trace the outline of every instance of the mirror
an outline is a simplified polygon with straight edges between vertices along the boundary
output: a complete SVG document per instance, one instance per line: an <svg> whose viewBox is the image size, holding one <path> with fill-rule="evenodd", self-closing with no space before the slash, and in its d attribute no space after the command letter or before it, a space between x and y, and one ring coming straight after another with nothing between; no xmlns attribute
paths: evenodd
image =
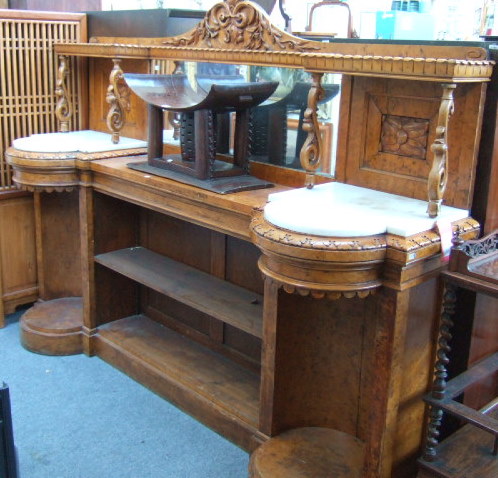
<svg viewBox="0 0 498 478"><path fill-rule="evenodd" d="M302 146L308 134L302 129L304 113L307 107L308 95L311 85L311 74L299 69L242 65L207 63L183 62L176 65L175 73L183 73L188 77L191 87L197 91L207 91L213 83L222 84L241 82L279 82L275 92L263 103L252 109L252 131L250 160L293 169L302 169L299 157ZM333 174L335 163L336 138L339 113L341 74L325 74L322 81L324 95L319 104L318 117L323 149L320 173ZM233 114L218 114L218 125L217 153L224 155L233 153L233 141L234 121ZM181 114L170 114L165 122L164 142L178 146L182 143Z"/></svg>

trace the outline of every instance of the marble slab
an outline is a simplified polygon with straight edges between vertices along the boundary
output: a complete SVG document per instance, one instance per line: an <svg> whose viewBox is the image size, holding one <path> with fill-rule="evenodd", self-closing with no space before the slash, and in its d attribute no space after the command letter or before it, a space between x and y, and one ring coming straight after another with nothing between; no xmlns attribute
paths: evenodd
<svg viewBox="0 0 498 478"><path fill-rule="evenodd" d="M111 134L89 130L78 131L62 133L52 133L34 134L28 137L20 138L13 141L13 147L22 151L46 153L61 153L70 152L93 153L128 149L143 148L147 148L147 142L130 138L120 137L120 141L116 144L112 143Z"/></svg>
<svg viewBox="0 0 498 478"><path fill-rule="evenodd" d="M332 182L309 189L303 188L269 195L269 200L264 209L264 216L266 220L277 227L304 234L335 237L360 237L388 233L405 237L433 229L437 221L445 224L469 217L469 211L443 205L439 218L430 218L427 214L427 202L420 200L341 183Z"/></svg>

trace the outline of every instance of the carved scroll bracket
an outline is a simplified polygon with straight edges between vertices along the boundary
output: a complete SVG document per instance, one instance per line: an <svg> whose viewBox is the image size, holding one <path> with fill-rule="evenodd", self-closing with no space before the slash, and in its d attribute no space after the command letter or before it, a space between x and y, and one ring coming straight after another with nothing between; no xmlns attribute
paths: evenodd
<svg viewBox="0 0 498 478"><path fill-rule="evenodd" d="M55 113L59 123L59 132L69 132L69 125L73 110L69 95L66 81L69 73L68 59L64 54L59 57L59 66L57 76L55 93L57 100Z"/></svg>
<svg viewBox="0 0 498 478"><path fill-rule="evenodd" d="M322 140L319 128L318 115L318 104L324 95L324 90L321 84L323 73L312 73L312 86L309 92L307 109L305 110L304 117L303 129L308 135L300 153L300 161L302 166L306 172L305 186L310 189L314 186L314 176L316 171L320 165L321 155L323 150L322 145Z"/></svg>
<svg viewBox="0 0 498 478"><path fill-rule="evenodd" d="M121 63L121 59L113 59L114 65L110 75L109 82L110 83L107 90L106 101L111 105L107 117L107 126L112 132L112 142L116 144L119 142L120 131L124 125L125 121L126 112L130 111L130 105L129 101L130 91L124 79L120 63Z"/></svg>
<svg viewBox="0 0 498 478"><path fill-rule="evenodd" d="M456 88L456 84L443 84L443 93L437 123L435 140L431 146L431 150L433 153L433 164L428 179L428 196L429 202L427 211L430 217L435 217L439 214L448 179L448 148L447 139L449 119L454 110L453 90Z"/></svg>

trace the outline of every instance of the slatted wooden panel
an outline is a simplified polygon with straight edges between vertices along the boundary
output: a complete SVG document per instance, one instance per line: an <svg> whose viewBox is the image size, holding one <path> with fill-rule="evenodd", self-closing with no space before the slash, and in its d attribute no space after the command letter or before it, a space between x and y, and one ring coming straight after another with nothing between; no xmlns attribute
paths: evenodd
<svg viewBox="0 0 498 478"><path fill-rule="evenodd" d="M14 139L32 134L58 131L55 113L56 98L55 94L57 65L58 61L52 47L54 42L72 42L87 41L86 16L81 14L60 14L40 12L31 12L6 10L0 13L0 191L13 188L10 167L5 163L4 152L10 145ZM70 90L74 111L71 129L80 129L81 125L80 104L79 100L82 86L79 80L78 65L75 58L71 58Z"/></svg>

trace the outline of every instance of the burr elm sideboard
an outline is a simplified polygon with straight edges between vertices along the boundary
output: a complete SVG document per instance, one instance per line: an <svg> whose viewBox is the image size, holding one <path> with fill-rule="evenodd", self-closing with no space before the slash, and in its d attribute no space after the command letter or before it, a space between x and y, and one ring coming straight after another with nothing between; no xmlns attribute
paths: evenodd
<svg viewBox="0 0 498 478"><path fill-rule="evenodd" d="M153 71L157 61L201 61L296 68L311 72L313 80L304 127L308 134L301 155L304 172L252 163L251 174L275 182L274 188L222 195L129 168L126 164L144 160L144 148L91 152L30 152L14 146L6 152L18 187L35 191L39 212L39 234L48 239L41 243L41 261L63 263L42 277L48 292L23 320L25 344L41 353L85 353L103 358L250 452L272 436L297 427L330 427L360 440L365 460L364 477L414 477L426 420L422 397L430 386L438 316L442 244L435 220L460 230L465 240L478 236L479 224L469 217L485 89L493 67L481 46L348 41L325 43L307 41L279 31L251 2L225 1L212 8L198 27L182 36L161 39L93 38L90 43L55 46L61 60L59 121L67 123L66 57L72 55L88 62L88 80L93 92L89 104L89 130L105 131L105 97L122 123L110 121L109 145L123 136L145 140L145 109L138 99L123 93L122 72ZM336 173L334 179L318 174L321 140L315 115L323 72L342 73ZM379 193L390 210L362 232L354 215L364 213L362 202ZM327 214L325 233L318 213L334 210L333 197L360 191L359 202L348 214ZM286 205L316 220L301 231L291 229L277 210ZM395 215L396 206L408 202L418 212ZM414 149L405 144L413 129L417 131ZM102 66L111 71L110 85L102 73ZM291 187L309 185L304 191L291 191ZM252 25L241 28L236 17ZM400 128L389 137L393 123ZM72 305L59 302L74 297Z"/></svg>

